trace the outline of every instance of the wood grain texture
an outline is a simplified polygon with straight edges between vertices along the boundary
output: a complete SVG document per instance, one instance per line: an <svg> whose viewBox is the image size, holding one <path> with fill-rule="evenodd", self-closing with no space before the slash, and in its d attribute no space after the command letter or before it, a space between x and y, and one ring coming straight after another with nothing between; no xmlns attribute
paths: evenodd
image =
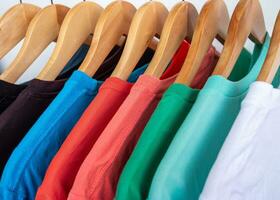
<svg viewBox="0 0 280 200"><path fill-rule="evenodd" d="M180 72L175 82L183 84L190 85L195 76L198 71L201 64L214 39L216 38L223 43L226 36L229 23L229 16L226 5L223 0L210 0L205 3L198 17L193 37L189 51L185 61Z"/></svg>
<svg viewBox="0 0 280 200"><path fill-rule="evenodd" d="M94 33L93 39L89 50L84 61L79 69L84 72L90 76L93 76L108 55L113 48L113 47L117 45L121 37L128 34L132 19L137 9L130 3L122 0L118 0L108 5L102 13L97 23Z"/></svg>
<svg viewBox="0 0 280 200"><path fill-rule="evenodd" d="M124 49L120 59L112 75L112 76L117 77L124 80L128 80L127 79L151 42L154 36L158 36L161 35L162 29L165 21L168 14L168 10L166 8L162 3L155 1L150 1L139 8L133 18Z"/></svg>
<svg viewBox="0 0 280 200"><path fill-rule="evenodd" d="M260 73L257 80L259 81L263 81L271 84L279 68L280 64L280 12L279 12L275 23L273 32L269 48L264 64Z"/></svg>
<svg viewBox="0 0 280 200"><path fill-rule="evenodd" d="M43 80L50 81L55 80L64 67L71 58L80 47L87 39L89 35L94 33L94 30L97 22L100 15L103 10L104 9L97 4L92 2L83 2L78 4L69 10L62 24L59 34L56 46L49 60L46 65L37 77L38 79Z"/></svg>
<svg viewBox="0 0 280 200"><path fill-rule="evenodd" d="M40 8L34 5L25 3L21 3L23 4L18 4L9 9L0 19L0 59L4 57L7 53L21 41L24 37L28 28L29 24L35 15L39 12Z"/></svg>
<svg viewBox="0 0 280 200"><path fill-rule="evenodd" d="M191 41L194 31L195 24L196 20L198 14L196 8L190 3L183 1L174 6L169 13L164 25L161 35L159 43L152 60L149 65L145 73L146 74L159 78L163 73L167 67L169 63L184 39Z"/></svg>
<svg viewBox="0 0 280 200"><path fill-rule="evenodd" d="M15 83L18 79L27 69L51 42L56 40L58 36L62 22L69 9L68 7L61 5L54 4L49 6L39 11L36 15L32 20L28 28L23 44L16 57L8 68L0 75L0 79L11 83Z"/></svg>
<svg viewBox="0 0 280 200"><path fill-rule="evenodd" d="M215 75L219 75L223 76L227 78L230 74L241 52L248 37L249 36L251 40L257 43L263 43L266 33L266 29L262 9L259 0L240 0L237 5L232 16L229 27L228 31L228 35L226 40L219 60L215 69L213 73Z"/></svg>

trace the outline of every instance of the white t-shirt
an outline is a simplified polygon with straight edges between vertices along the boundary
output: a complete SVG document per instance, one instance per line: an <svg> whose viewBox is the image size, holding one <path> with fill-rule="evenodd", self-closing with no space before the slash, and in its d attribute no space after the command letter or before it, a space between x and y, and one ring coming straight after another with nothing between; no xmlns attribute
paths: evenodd
<svg viewBox="0 0 280 200"><path fill-rule="evenodd" d="M280 200L280 89L276 89L270 84L263 82L254 82L250 87L249 91L242 103L241 110L221 150L215 163L212 168L200 197L200 200Z"/></svg>

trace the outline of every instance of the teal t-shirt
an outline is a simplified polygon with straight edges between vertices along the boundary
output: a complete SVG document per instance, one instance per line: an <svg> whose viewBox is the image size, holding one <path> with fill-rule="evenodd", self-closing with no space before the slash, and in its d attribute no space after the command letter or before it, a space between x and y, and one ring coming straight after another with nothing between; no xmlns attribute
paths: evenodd
<svg viewBox="0 0 280 200"><path fill-rule="evenodd" d="M200 92L194 105L176 134L161 162L155 174L151 185L148 199L177 199L197 200L202 190L209 172L228 133L240 109L241 103L247 92L250 84L255 81L260 71L265 59L269 45L270 38L267 34L264 44L255 46L254 52L252 56L242 54L228 80L220 76L211 76L204 87ZM280 83L273 82L277 85Z"/></svg>

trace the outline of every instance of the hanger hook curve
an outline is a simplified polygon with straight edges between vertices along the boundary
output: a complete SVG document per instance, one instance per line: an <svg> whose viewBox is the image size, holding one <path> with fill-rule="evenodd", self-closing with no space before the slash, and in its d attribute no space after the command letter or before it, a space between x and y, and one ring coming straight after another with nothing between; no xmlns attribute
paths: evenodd
<svg viewBox="0 0 280 200"><path fill-rule="evenodd" d="M50 0L52 5L53 3L54 5L53 0Z"/></svg>
<svg viewBox="0 0 280 200"><path fill-rule="evenodd" d="M20 4L24 3L22 1L22 0L20 0Z"/></svg>

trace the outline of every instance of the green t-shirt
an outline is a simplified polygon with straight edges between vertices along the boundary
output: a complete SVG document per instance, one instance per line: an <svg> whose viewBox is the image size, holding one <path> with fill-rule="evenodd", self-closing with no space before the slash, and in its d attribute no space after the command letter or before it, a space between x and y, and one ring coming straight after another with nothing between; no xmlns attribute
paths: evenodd
<svg viewBox="0 0 280 200"><path fill-rule="evenodd" d="M126 200L135 199L147 199L148 194L152 179L158 166L173 138L192 107L200 90L193 89L184 85L175 83L167 90L152 116L144 130L137 144L120 177L117 189L116 199ZM250 63L252 55L247 50L243 50L240 56L232 74L231 73L231 78L235 80L246 75L249 71ZM247 68L243 66L246 64Z"/></svg>
<svg viewBox="0 0 280 200"><path fill-rule="evenodd" d="M246 94L250 84L255 81L259 73L265 59L270 41L268 34L263 45L256 45L253 54L249 60L247 55L239 59L231 75L228 80L220 76L211 76L204 87L199 93L195 102L191 109L172 141L166 153L160 163L153 178L148 199L177 199L197 200L206 180L207 176L229 131L240 109L241 103ZM165 124L161 124L164 128L166 128Z"/></svg>

